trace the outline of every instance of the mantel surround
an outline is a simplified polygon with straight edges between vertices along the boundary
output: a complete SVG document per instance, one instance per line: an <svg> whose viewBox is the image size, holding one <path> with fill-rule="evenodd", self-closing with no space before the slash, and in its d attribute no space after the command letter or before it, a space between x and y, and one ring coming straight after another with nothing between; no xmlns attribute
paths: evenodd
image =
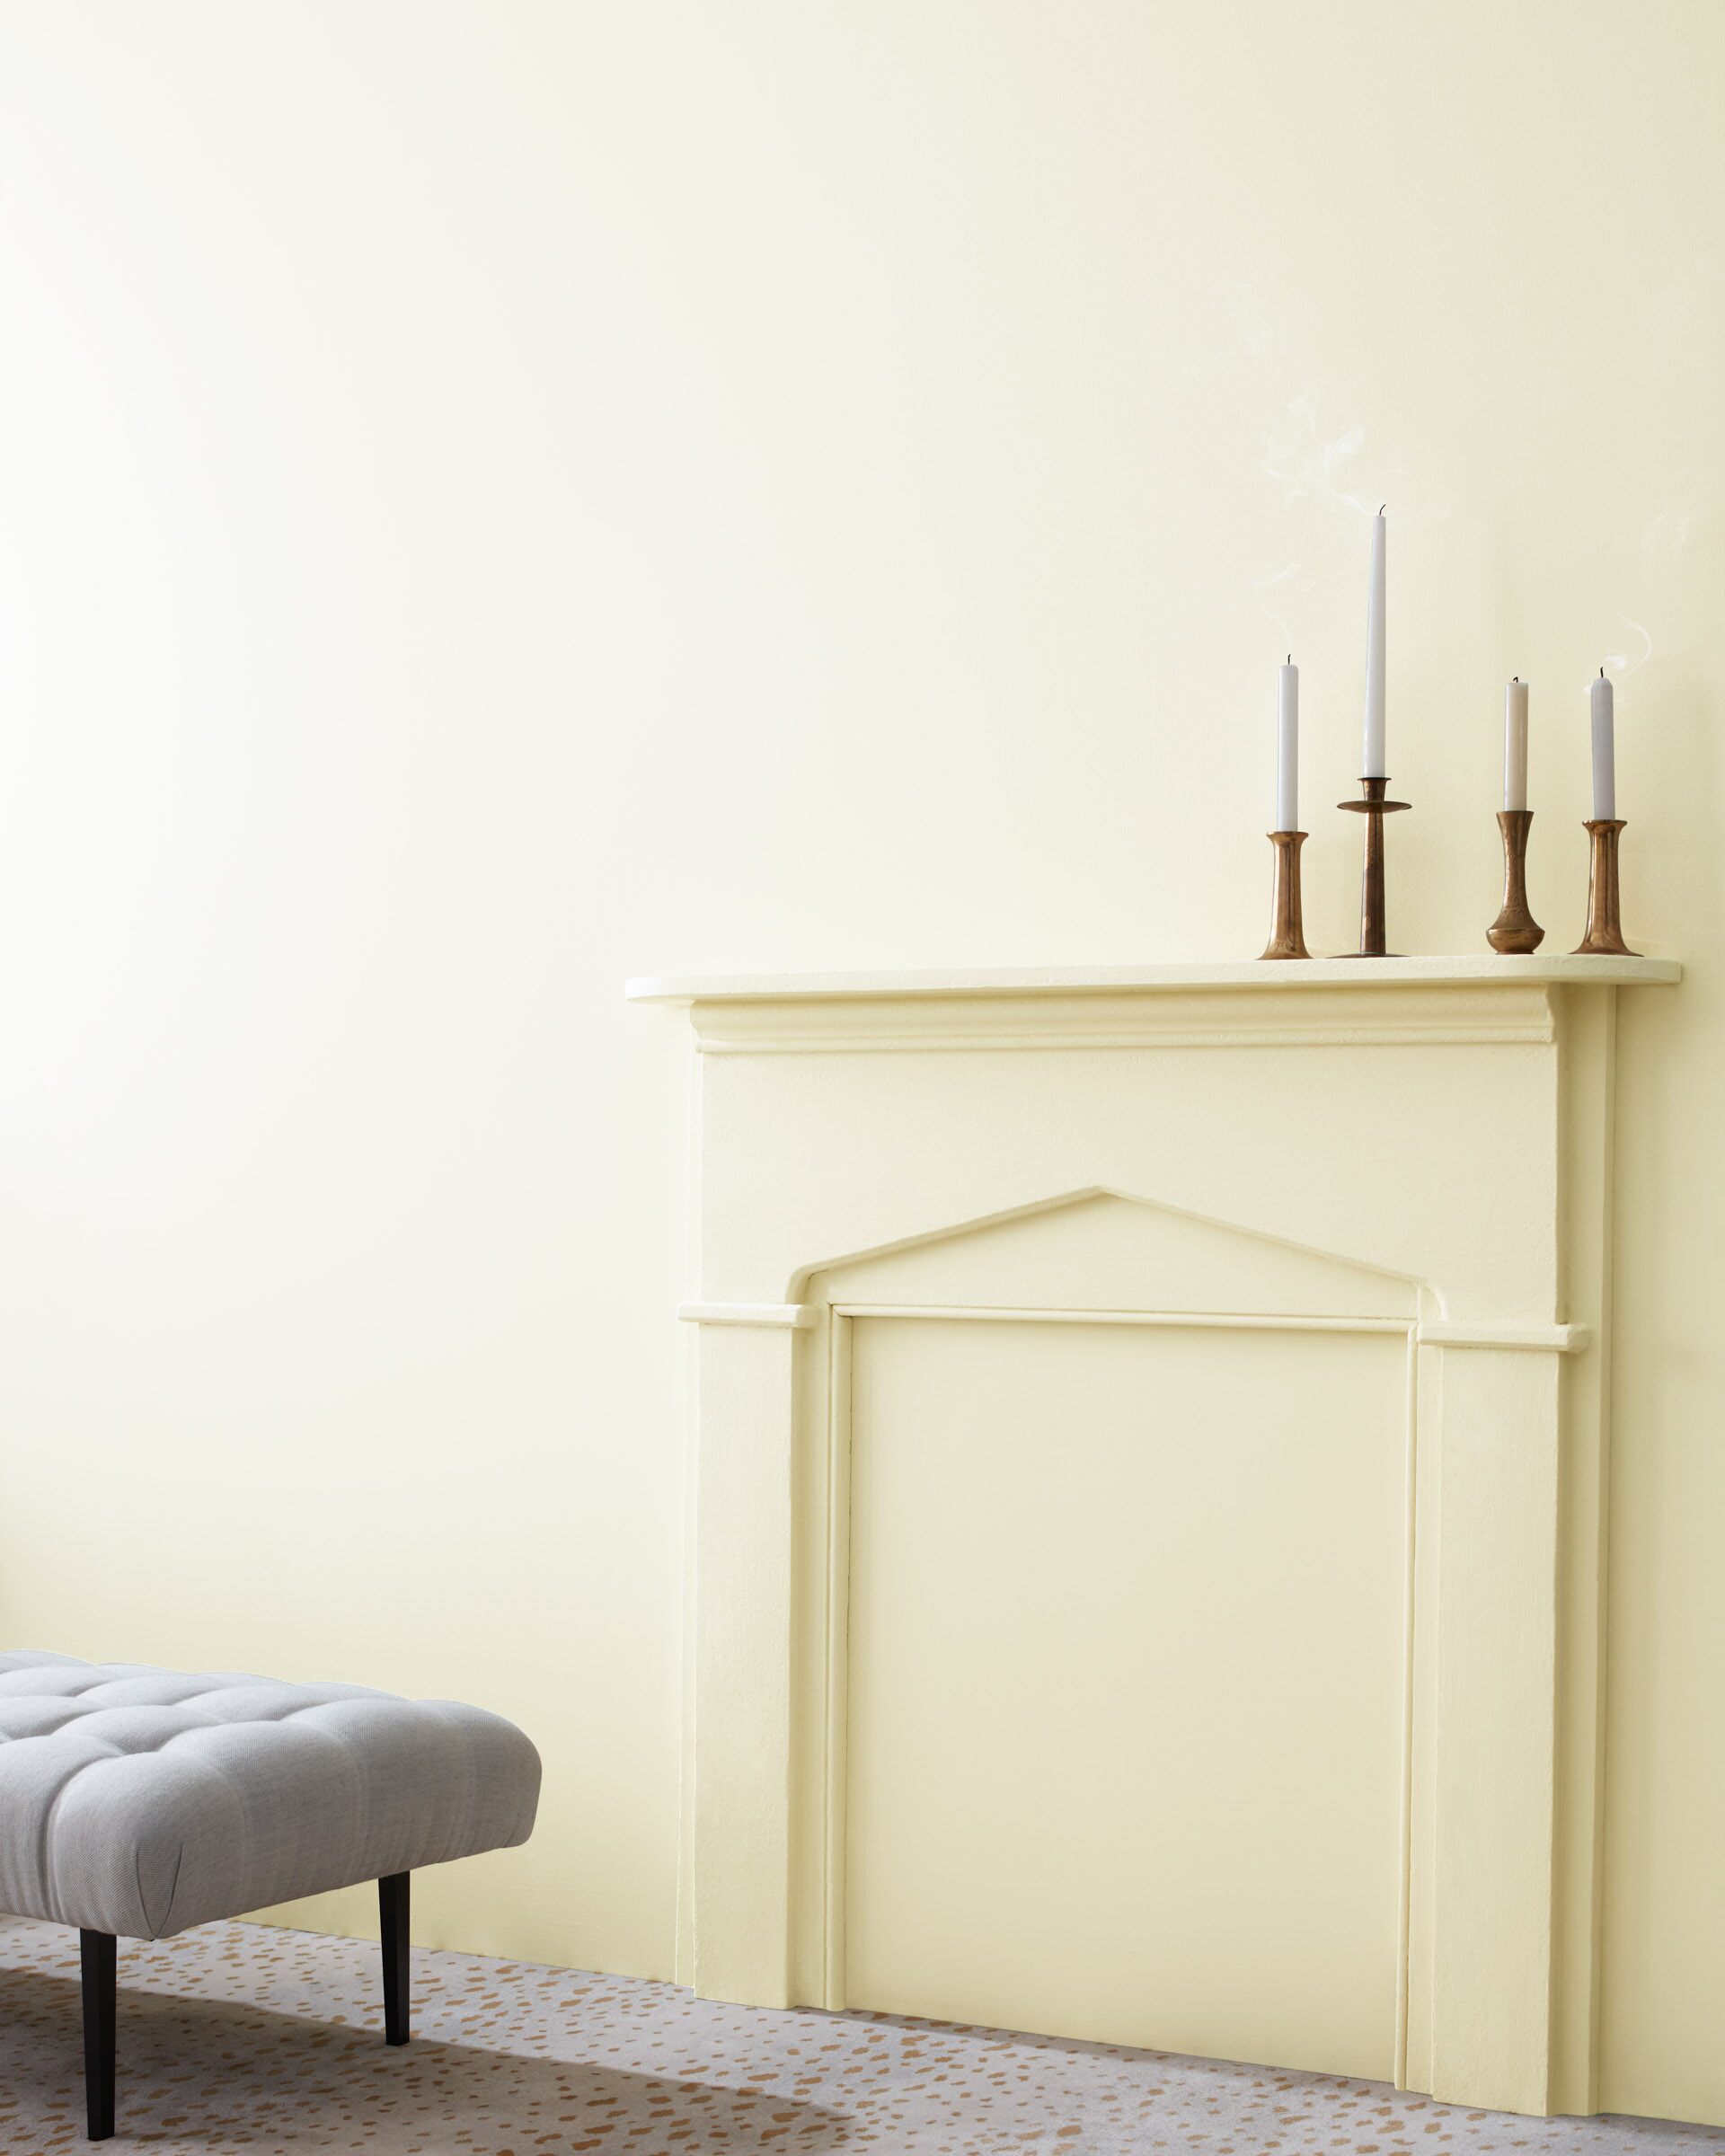
<svg viewBox="0 0 1725 2156"><path fill-rule="evenodd" d="M1553 956L638 979L630 999L687 1007L697 1049L694 1274L681 1312L700 1338L691 1489L690 1645L678 1973L703 1995L763 2004L845 2004L846 1586L852 1327L878 1318L962 1320L983 1354L991 1321L1398 1335L1407 1346L1404 1733L1393 2070L1399 2081L1456 2102L1536 2113L1595 2109L1614 1041L1618 991L1678 981L1675 960Z"/></svg>

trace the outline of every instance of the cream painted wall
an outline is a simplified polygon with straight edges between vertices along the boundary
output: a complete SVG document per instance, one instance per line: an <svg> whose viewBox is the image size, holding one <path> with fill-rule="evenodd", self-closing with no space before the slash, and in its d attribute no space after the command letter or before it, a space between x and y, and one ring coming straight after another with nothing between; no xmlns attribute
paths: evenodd
<svg viewBox="0 0 1725 2156"><path fill-rule="evenodd" d="M1403 950L1476 950L1494 908L1500 682L1534 682L1533 902L1561 947L1580 927L1584 682L1606 652L1644 657L1619 690L1631 928L1691 963L1683 989L1624 1009L1605 2034L1608 2105L1725 2121L1717 1941L1725 1924L1725 1595L1718 1129L1721 474L1725 467L1725 18L1712 3L1416 5L683 4L11 0L0 37L0 1632L62 1648L234 1663L465 1693L521 1716L548 1755L544 1824L530 1849L437 1883L436 1935L521 1955L667 1974L674 1941L679 1606L685 1033L618 1001L626 972L1250 954L1264 934L1272 668L1291 642L1305 669L1309 933L1316 949L1349 939L1356 832L1329 810L1356 770L1364 545L1358 505L1392 504L1391 770L1417 810L1393 832L1393 931Z"/></svg>

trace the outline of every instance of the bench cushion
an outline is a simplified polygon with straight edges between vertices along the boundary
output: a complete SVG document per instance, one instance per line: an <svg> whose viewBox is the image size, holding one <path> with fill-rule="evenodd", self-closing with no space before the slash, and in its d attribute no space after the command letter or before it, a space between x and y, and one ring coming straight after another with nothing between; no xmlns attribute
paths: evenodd
<svg viewBox="0 0 1725 2156"><path fill-rule="evenodd" d="M541 1774L535 1748L514 1725L483 1710L443 1701L415 1701L347 1684L296 1684L234 1674L182 1674L141 1665L87 1663L49 1653L0 1653L0 1912L148 1940L284 1901L525 1842L533 1827Z"/></svg>

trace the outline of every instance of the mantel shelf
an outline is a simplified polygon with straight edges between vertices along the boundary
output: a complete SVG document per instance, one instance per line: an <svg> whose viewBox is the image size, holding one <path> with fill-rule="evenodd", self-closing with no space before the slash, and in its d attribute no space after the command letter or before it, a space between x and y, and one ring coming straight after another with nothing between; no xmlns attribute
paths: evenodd
<svg viewBox="0 0 1725 2156"><path fill-rule="evenodd" d="M886 999L1095 994L1253 989L1282 994L1311 988L1370 988L1671 985L1681 979L1681 965L1675 959L1644 957L1617 959L1564 955L1516 958L1479 955L1265 961L1195 962L1103 967L1046 967L811 974L779 974L637 977L624 984L627 1000L642 1003L837 1002Z"/></svg>

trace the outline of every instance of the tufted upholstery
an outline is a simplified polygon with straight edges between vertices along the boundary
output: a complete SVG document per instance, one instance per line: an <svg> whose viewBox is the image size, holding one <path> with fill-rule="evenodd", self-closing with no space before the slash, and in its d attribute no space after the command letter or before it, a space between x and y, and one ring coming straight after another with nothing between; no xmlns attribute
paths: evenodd
<svg viewBox="0 0 1725 2156"><path fill-rule="evenodd" d="M534 1825L541 1765L533 1745L514 1725L479 1709L337 1684L300 1685L237 1674L181 1674L144 1666L88 1663L47 1653L0 1653L0 1911L133 1938L159 1938L265 1905L525 1842Z"/></svg>

